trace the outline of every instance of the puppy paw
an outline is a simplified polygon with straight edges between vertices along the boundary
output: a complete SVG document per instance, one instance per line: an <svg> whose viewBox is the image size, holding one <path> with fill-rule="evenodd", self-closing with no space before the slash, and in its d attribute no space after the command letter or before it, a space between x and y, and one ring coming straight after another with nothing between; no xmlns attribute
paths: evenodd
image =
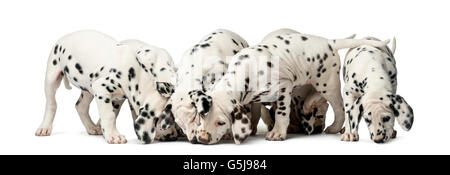
<svg viewBox="0 0 450 175"><path fill-rule="evenodd" d="M35 135L36 136L50 136L52 129L51 127L40 127L36 130Z"/></svg>
<svg viewBox="0 0 450 175"><path fill-rule="evenodd" d="M341 135L341 141L345 141L349 142L358 141L359 139L359 134L355 133L345 133Z"/></svg>
<svg viewBox="0 0 450 175"><path fill-rule="evenodd" d="M86 129L88 134L91 135L102 135L101 127L100 127L94 126L96 127L91 127Z"/></svg>
<svg viewBox="0 0 450 175"><path fill-rule="evenodd" d="M124 135L118 134L110 134L107 136L105 136L105 138L107 142L107 143L112 144L123 144L127 143L127 141Z"/></svg>
<svg viewBox="0 0 450 175"><path fill-rule="evenodd" d="M266 138L266 140L273 141L282 141L286 139L286 131L283 132L278 129L273 128L273 130L267 133Z"/></svg>

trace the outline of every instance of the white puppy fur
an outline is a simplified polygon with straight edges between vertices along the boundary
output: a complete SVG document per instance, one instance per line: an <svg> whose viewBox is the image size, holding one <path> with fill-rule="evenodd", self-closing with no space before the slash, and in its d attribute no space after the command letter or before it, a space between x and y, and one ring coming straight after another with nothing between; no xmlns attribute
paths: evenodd
<svg viewBox="0 0 450 175"><path fill-rule="evenodd" d="M293 88L299 86L310 84L328 101L334 110L335 118L333 124L326 129L326 133L336 133L340 131L344 122L344 114L339 77L340 59L337 52L339 49L356 47L365 44L383 47L388 41L383 42L366 40L346 39L329 40L321 37L295 32L291 30L287 34L273 35L255 46L243 49L232 58L226 74L207 95L212 97L212 107L202 123L212 123L218 119L228 117L232 119L233 125L229 129L236 130L241 129L246 132L250 127L249 118L243 105L259 102L277 102L274 127L266 136L266 140L285 140L289 122L290 106ZM204 131L211 137L209 144L214 144L226 133L216 128L211 128ZM233 135L235 143L239 144L250 134L241 132Z"/></svg>
<svg viewBox="0 0 450 175"><path fill-rule="evenodd" d="M222 118L212 123L201 123L200 118L206 116L211 106L211 97L205 95L224 75L231 57L237 53L242 49L248 46L247 42L237 34L228 30L223 29L219 29L212 32L201 39L199 43L188 49L184 54L178 67L177 76L178 81L175 90L170 99L164 111L161 116L164 122L162 126L163 128L171 126L175 117L175 121L185 133L189 141L193 143L204 142L208 143L210 138L202 132L207 129L213 129L228 128L231 124L230 118Z"/></svg>
<svg viewBox="0 0 450 175"><path fill-rule="evenodd" d="M118 132L115 124L117 115L124 100L128 98L135 123L135 127L139 140L149 144L155 137L157 117L161 112L167 100L167 96L171 94L171 79L175 74L171 57L164 49L149 45L137 40L128 40L119 43L111 37L96 31L84 30L69 34L59 39L53 48L48 59L45 83L46 108L43 122L34 134L38 136L47 136L51 134L52 126L57 106L55 96L56 91L63 78L66 89L71 89L69 82L83 91L76 105L77 110L81 120L89 134L102 134L108 143L127 143L125 137ZM89 104L95 98L100 116L100 121L96 126L92 121L89 115ZM173 139L177 137L175 126L170 129L162 132L161 138L169 138Z"/></svg>
<svg viewBox="0 0 450 175"><path fill-rule="evenodd" d="M394 55L396 43L395 37L393 41L392 51L387 47L375 47L367 45L363 45L349 50L345 58L344 71L344 104L346 113L345 132L342 136L343 141L359 141L358 128L359 122L363 117L368 126L370 137L375 143L384 143L396 137L396 132L393 128L395 119L404 130L408 131L412 126L414 117L413 110L404 99L400 95L396 94L397 86L397 70ZM367 37L363 39L379 41L378 39L371 37Z"/></svg>

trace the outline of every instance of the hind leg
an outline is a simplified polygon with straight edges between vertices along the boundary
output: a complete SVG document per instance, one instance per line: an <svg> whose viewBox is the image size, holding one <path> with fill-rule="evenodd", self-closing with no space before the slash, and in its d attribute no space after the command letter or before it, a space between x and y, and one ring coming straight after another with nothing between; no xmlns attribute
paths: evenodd
<svg viewBox="0 0 450 175"><path fill-rule="evenodd" d="M341 94L339 78L337 74L333 74L332 73L333 77L330 77L328 82L325 82L329 85L325 87L321 85L322 86L315 86L316 90L329 102L333 109L334 115L334 120L332 124L325 129L325 132L329 134L335 134L339 132L341 130L344 123L344 112L343 99Z"/></svg>
<svg viewBox="0 0 450 175"><path fill-rule="evenodd" d="M59 70L55 69L48 69L47 72L45 82L45 88L46 104L44 118L41 124L35 133L36 136L48 136L51 134L53 121L56 113L57 105L55 95L57 90L61 83L61 81L64 75Z"/></svg>
<svg viewBox="0 0 450 175"><path fill-rule="evenodd" d="M88 134L93 135L100 135L102 134L101 129L101 127L95 125L91 119L89 112L90 103L91 103L93 99L93 95L83 90L76 104L76 109L82 122L85 127Z"/></svg>

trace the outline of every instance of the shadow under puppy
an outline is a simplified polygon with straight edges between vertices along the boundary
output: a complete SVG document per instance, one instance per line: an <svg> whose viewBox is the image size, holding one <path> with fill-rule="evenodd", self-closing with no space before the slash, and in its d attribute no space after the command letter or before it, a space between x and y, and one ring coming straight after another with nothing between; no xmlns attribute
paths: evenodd
<svg viewBox="0 0 450 175"><path fill-rule="evenodd" d="M99 32L91 30L84 30L69 34L58 40L50 54L48 60L45 84L46 105L44 119L36 132L36 136L48 136L51 132L57 106L55 96L58 87L63 79L66 88L71 89L70 83L83 90L76 104L77 111L88 133L98 135L102 134L107 142L118 144L127 142L124 136L119 133L116 127L116 118L124 101L128 99L135 124L136 133L140 141L147 143L152 142L158 132L162 133L161 138L176 139L177 133L174 127L162 132L156 129L157 120L156 116L160 114L172 90L170 78L174 76L173 64L170 56L164 49L149 45L137 40L128 40L119 43L111 37ZM89 105L95 98L100 116L99 124L95 125L89 115Z"/></svg>
<svg viewBox="0 0 450 175"><path fill-rule="evenodd" d="M340 140L347 141L359 141L358 128L360 120L364 119L368 127L371 140L377 143L384 143L395 137L397 132L394 129L394 120L397 120L398 124L406 131L410 130L412 126L414 117L413 111L404 98L396 93L397 89L397 73L396 64L394 56L396 44L394 37L392 51L387 47L376 47L364 45L350 49L345 57L343 78L345 83L344 90L344 101L346 114L345 131ZM363 38L367 40L379 41L378 39L371 37Z"/></svg>

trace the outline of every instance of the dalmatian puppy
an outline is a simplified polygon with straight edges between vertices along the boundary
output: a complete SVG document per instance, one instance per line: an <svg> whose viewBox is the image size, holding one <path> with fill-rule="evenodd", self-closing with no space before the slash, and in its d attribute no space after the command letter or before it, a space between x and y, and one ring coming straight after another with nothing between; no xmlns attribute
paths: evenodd
<svg viewBox="0 0 450 175"><path fill-rule="evenodd" d="M237 34L228 30L222 29L218 29L203 37L200 42L188 49L184 54L178 67L177 76L178 79L175 91L170 98L160 118L163 120L162 129L172 125L174 120L183 131L191 143L196 143L200 142L205 143L210 142L207 140L203 140L202 137L196 137L197 132L201 130L212 129L218 127L227 127L232 123L226 119L216 121L212 125L208 125L201 123L199 118L206 116L212 104L212 99L205 94L224 76L230 58L242 49L249 46L243 38Z"/></svg>
<svg viewBox="0 0 450 175"><path fill-rule="evenodd" d="M336 133L340 131L344 121L344 111L340 89L339 73L340 61L337 51L344 48L351 48L366 44L378 47L386 45L389 41L377 41L350 39L339 39L331 40L316 36L296 32L294 33L276 35L268 38L257 45L242 50L232 58L226 74L207 95L213 102L208 114L204 118L202 123L213 123L221 118L229 118L232 122L231 128L217 128L204 130L196 133L205 140L209 140L209 144L215 144L228 129L247 131L234 134L235 143L239 144L248 137L250 126L249 118L243 105L259 102L276 102L275 117L275 123L273 128L266 136L266 140L282 140L286 139L287 128L289 124L290 106L292 98L292 92L295 86L311 85L329 102L335 112L335 119L332 125L325 130L326 133Z"/></svg>
<svg viewBox="0 0 450 175"><path fill-rule="evenodd" d="M325 128L326 113L329 106L325 98L324 98L310 85L306 85L301 87L295 87L293 91L289 124L287 131L287 133L300 133L308 135L322 133ZM265 122L267 126L269 131L272 130L274 124L275 116L276 103L272 103L269 111L267 108L263 108L261 117Z"/></svg>
<svg viewBox="0 0 450 175"><path fill-rule="evenodd" d="M128 99L135 123L135 129L140 141L150 143L155 137L157 118L173 90L170 80L175 73L170 55L163 49L135 40L128 40L119 43L111 37L99 32L90 30L84 30L69 34L58 40L51 52L48 61L45 82L46 107L44 119L34 135L39 136L50 136L57 106L55 95L57 89L63 79L66 88L71 89L70 83L83 90L76 104L76 108L81 120L89 134L97 135L102 134L107 142L116 144L127 143L126 138L118 132L115 124L117 115L124 100ZM99 124L95 126L89 115L89 104L95 98L100 116ZM176 138L177 134L174 126L163 133L161 138Z"/></svg>
<svg viewBox="0 0 450 175"><path fill-rule="evenodd" d="M363 118L368 126L370 137L375 143L384 143L396 137L396 130L393 129L395 119L404 130L409 131L412 127L414 116L413 111L404 98L396 93L397 87L397 73L396 64L394 56L395 50L395 37L394 39L392 50L387 47L376 47L368 45L363 45L350 49L345 57L343 78L345 83L344 90L344 104L346 113L345 132L342 136L341 140L346 141L359 141L358 129L359 121ZM363 39L374 41L380 41L372 37L367 37Z"/></svg>

